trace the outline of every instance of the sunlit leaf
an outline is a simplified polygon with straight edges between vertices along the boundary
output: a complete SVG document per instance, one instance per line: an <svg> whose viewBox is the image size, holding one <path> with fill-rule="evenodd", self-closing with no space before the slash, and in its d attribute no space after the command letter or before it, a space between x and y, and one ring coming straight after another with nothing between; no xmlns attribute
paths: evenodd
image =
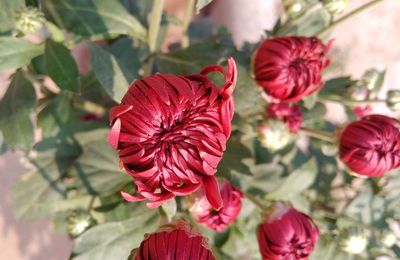
<svg viewBox="0 0 400 260"><path fill-rule="evenodd" d="M59 26L78 35L87 36L95 36L102 35L106 36L112 34L127 34L140 39L145 40L146 38L146 30L135 17L134 17L116 0L109 0L105 1L101 0L47 0L43 2L43 9L47 18L52 20Z"/></svg>

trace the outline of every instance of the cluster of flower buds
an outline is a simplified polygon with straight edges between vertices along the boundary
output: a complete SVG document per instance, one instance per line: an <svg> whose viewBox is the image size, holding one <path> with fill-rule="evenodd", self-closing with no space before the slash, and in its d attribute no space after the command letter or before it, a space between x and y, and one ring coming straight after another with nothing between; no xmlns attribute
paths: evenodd
<svg viewBox="0 0 400 260"><path fill-rule="evenodd" d="M262 223L259 224L257 234L260 252L263 259L307 259L313 250L319 238L319 229L309 216L296 210L287 202L274 202L266 213ZM158 260L193 259L209 260L215 258L208 244L208 240L196 229L190 224L183 220L177 220L162 226L154 233L145 235L145 239L141 243L139 247L133 250L129 259L134 260L145 260L149 259ZM229 209L222 214L229 214Z"/></svg>
<svg viewBox="0 0 400 260"><path fill-rule="evenodd" d="M302 113L299 107L294 103L320 90L323 85L321 74L324 69L329 65L330 61L326 56L331 47L331 41L328 45L324 45L318 38L312 37L296 37L294 36L269 39L265 40L260 46L254 55L254 75L257 82L271 99L272 103L267 105L265 115L265 120L258 125L259 138L264 147L274 151L284 148L292 140L291 133L295 133L301 128L302 122ZM282 121L287 128L283 128Z"/></svg>

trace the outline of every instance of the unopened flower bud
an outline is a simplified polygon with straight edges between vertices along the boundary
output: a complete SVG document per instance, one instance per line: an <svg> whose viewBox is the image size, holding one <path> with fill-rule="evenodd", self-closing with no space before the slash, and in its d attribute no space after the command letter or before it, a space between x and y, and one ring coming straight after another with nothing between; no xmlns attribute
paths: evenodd
<svg viewBox="0 0 400 260"><path fill-rule="evenodd" d="M261 123L258 127L258 136L261 143L264 147L271 151L276 151L281 149L285 147L289 144L292 139L291 134L289 130L286 126L284 122L279 121L275 120L266 120Z"/></svg>
<svg viewBox="0 0 400 260"><path fill-rule="evenodd" d="M323 3L326 9L329 13L333 15L342 13L347 7L349 3L349 0L323 0Z"/></svg>
<svg viewBox="0 0 400 260"><path fill-rule="evenodd" d="M329 156L333 156L337 155L338 151L338 147L337 145L329 144L324 144L321 146L321 150L324 155Z"/></svg>
<svg viewBox="0 0 400 260"><path fill-rule="evenodd" d="M78 210L73 212L69 215L67 220L68 226L68 232L71 237L76 237L78 236L95 224L95 221L91 215L87 212L82 210Z"/></svg>
<svg viewBox="0 0 400 260"><path fill-rule="evenodd" d="M394 246L397 240L397 239L396 235L392 232L390 231L386 231L382 236L381 242L385 247L390 248Z"/></svg>
<svg viewBox="0 0 400 260"><path fill-rule="evenodd" d="M263 259L308 259L309 255L313 252L315 244L316 244L319 238L319 230L317 226L309 216L293 208L290 203L284 202L273 202L273 203L270 209L266 214L265 218L262 223L258 226L257 235L260 252Z"/></svg>
<svg viewBox="0 0 400 260"><path fill-rule="evenodd" d="M283 2L284 8L288 14L292 16L296 16L301 13L302 13L305 8L307 4L305 0L284 0Z"/></svg>
<svg viewBox="0 0 400 260"><path fill-rule="evenodd" d="M370 90L370 94L369 98L376 98L382 85L383 77L383 73L380 71L374 69L366 71L362 78L363 84Z"/></svg>
<svg viewBox="0 0 400 260"><path fill-rule="evenodd" d="M357 228L350 228L346 230L341 234L342 238L340 242L340 243L342 250L350 254L356 255L357 254L361 254L366 248L368 243L368 239L363 229Z"/></svg>
<svg viewBox="0 0 400 260"><path fill-rule="evenodd" d="M22 10L17 13L16 18L16 29L21 33L25 35L26 34L36 33L43 25L45 21L45 19L44 15L38 8L32 7L26 7L28 8Z"/></svg>
<svg viewBox="0 0 400 260"><path fill-rule="evenodd" d="M357 101L362 101L367 99L369 95L370 92L368 88L364 85L354 85L347 89L347 96L351 99Z"/></svg>
<svg viewBox="0 0 400 260"><path fill-rule="evenodd" d="M396 111L400 110L400 90L389 90L387 94L387 99L386 101L387 105L391 110Z"/></svg>

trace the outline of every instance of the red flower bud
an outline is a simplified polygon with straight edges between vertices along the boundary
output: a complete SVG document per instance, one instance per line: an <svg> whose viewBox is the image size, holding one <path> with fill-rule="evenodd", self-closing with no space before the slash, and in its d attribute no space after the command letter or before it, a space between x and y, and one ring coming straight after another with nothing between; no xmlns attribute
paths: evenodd
<svg viewBox="0 0 400 260"><path fill-rule="evenodd" d="M195 202L191 210L194 217L198 222L206 226L211 229L221 232L233 222L235 221L239 214L241 209L243 195L241 191L229 183L227 182L222 185L221 192L223 204L222 208L218 211L214 210L208 202L206 197L202 196L200 199Z"/></svg>
<svg viewBox="0 0 400 260"><path fill-rule="evenodd" d="M340 156L343 162L353 171L361 175L372 177L377 177L382 176L389 171L400 166L400 121L383 115L370 115L351 123L345 127L341 134L340 141Z"/></svg>
<svg viewBox="0 0 400 260"><path fill-rule="evenodd" d="M300 109L296 104L283 103L280 103L276 104L268 104L266 107L266 114L268 118L277 119L283 121L290 130L292 133L296 133L300 128L302 124L303 119L302 117L302 113Z"/></svg>
<svg viewBox="0 0 400 260"><path fill-rule="evenodd" d="M372 113L372 107L370 105L366 105L364 106L357 106L353 108L353 112L357 118L358 119L362 118Z"/></svg>
<svg viewBox="0 0 400 260"><path fill-rule="evenodd" d="M147 235L138 248L134 250L131 260L174 260L178 259L213 260L215 259L208 245L207 239L203 237L199 231L193 229L193 227L184 221L176 221L176 222L165 225L159 228L158 232Z"/></svg>
<svg viewBox="0 0 400 260"><path fill-rule="evenodd" d="M322 81L321 72L330 64L330 60L325 56L330 49L332 41L330 41L326 47L318 38L312 37L311 38L294 36L292 37L287 37L268 39L261 44L256 53L254 59L254 71L255 77L258 83L270 96L279 100L288 102L297 101L321 89L323 85Z"/></svg>
<svg viewBox="0 0 400 260"><path fill-rule="evenodd" d="M261 254L263 259L268 260L306 260L314 248L315 244L319 238L319 230L310 217L292 208L289 203L281 202L275 202L263 223L258 226L258 241Z"/></svg>
<svg viewBox="0 0 400 260"><path fill-rule="evenodd" d="M236 82L236 66L234 60L229 58L227 71L221 66L209 66L202 70L199 74L184 76L157 74L136 81L132 84L119 105L111 109L110 116L112 128L109 134L109 142L114 148L119 150L119 156L124 168L133 178L138 195L131 195L122 191L123 198L128 201L150 200L149 207L157 207L165 201L177 196L183 196L191 193L203 186L208 199L213 208L220 209L222 205L222 201L215 178L216 168L221 159L231 132L231 122L234 111L234 106L232 93ZM221 72L225 77L225 85L220 89L207 78L207 74L214 71Z"/></svg>

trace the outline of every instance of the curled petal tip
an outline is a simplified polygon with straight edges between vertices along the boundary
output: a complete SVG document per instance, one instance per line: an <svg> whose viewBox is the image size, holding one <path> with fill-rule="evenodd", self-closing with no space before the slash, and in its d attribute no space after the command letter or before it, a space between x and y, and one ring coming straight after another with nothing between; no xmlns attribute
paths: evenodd
<svg viewBox="0 0 400 260"><path fill-rule="evenodd" d="M108 141L112 146L114 149L118 149L118 145L120 132L121 128L121 122L119 118L113 123L113 125L109 133L108 134Z"/></svg>
<svg viewBox="0 0 400 260"><path fill-rule="evenodd" d="M215 177L213 176L208 176L203 178L203 183L206 196L208 201L213 208L217 211L221 209L223 205L223 201L219 190L218 184Z"/></svg>
<svg viewBox="0 0 400 260"><path fill-rule="evenodd" d="M221 90L221 96L225 99L231 97L235 87L237 79L237 68L235 60L231 57L227 59L228 66L228 70L225 74L225 80L226 80L225 84Z"/></svg>
<svg viewBox="0 0 400 260"><path fill-rule="evenodd" d="M129 194L129 193L122 190L121 192L120 190L120 193L123 199L129 202L132 202L143 201L145 198L142 196L141 195L137 196Z"/></svg>

